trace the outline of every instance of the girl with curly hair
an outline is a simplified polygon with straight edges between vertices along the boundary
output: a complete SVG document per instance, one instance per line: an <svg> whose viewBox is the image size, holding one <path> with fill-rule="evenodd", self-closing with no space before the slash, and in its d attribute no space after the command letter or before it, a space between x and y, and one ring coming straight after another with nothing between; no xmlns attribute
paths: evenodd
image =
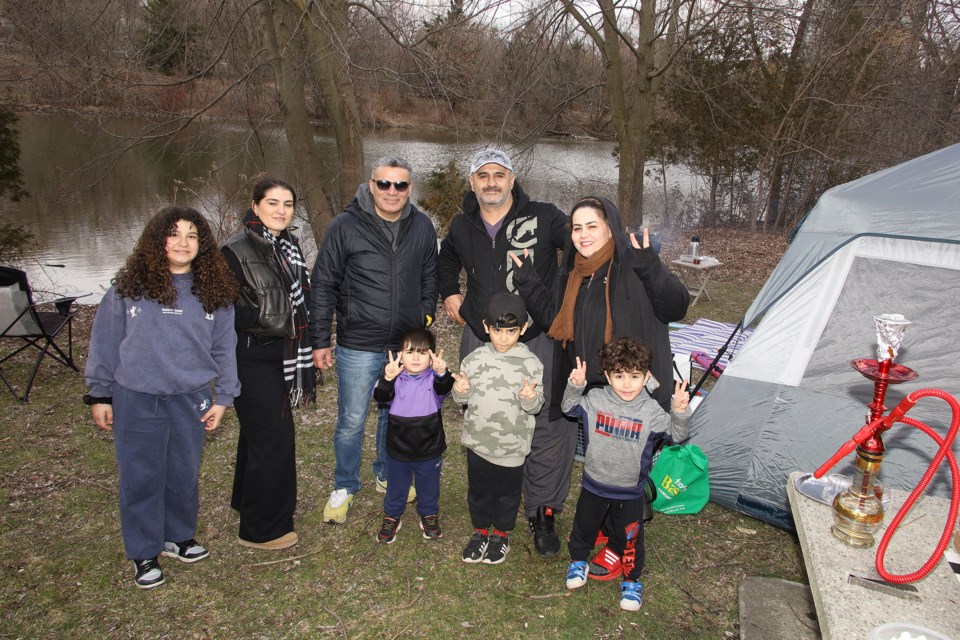
<svg viewBox="0 0 960 640"><path fill-rule="evenodd" d="M101 429L112 430L119 471L119 500L121 528L127 558L135 564L134 584L145 590L165 582L157 557L162 554L191 564L210 555L194 538L199 504L198 473L206 431L215 430L240 389L236 371L234 311L237 284L218 249L209 225L196 210L169 206L151 218L128 260L118 272L100 304L92 330L85 380L91 391L83 399L91 408L94 421Z"/></svg>

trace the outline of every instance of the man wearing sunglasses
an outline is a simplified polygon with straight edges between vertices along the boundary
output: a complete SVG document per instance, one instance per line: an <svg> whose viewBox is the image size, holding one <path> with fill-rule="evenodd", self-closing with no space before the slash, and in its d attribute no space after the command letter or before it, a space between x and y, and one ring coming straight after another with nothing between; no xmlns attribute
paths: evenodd
<svg viewBox="0 0 960 640"><path fill-rule="evenodd" d="M470 190L464 196L462 210L451 222L448 233L442 242L438 264L441 296L447 315L464 327L460 348L461 360L488 339L481 321L490 296L502 292L518 293L512 279L515 266L508 252L521 256L526 252L541 280L552 290L558 273L558 250L562 250L569 237L566 215L553 204L531 200L517 182L509 156L499 149L485 149L476 154L470 166ZM556 556L561 548L554 524L554 514L561 511L568 492L577 434L576 426L564 417L552 421L546 408L536 416L531 452L525 462L523 487L524 505L537 553L544 556ZM543 391L545 396L544 407L549 407L554 356L552 340L546 336L546 327L539 327L531 317L528 328L521 339L544 363ZM467 294L461 294L459 279L461 270L467 273Z"/></svg>
<svg viewBox="0 0 960 640"><path fill-rule="evenodd" d="M360 489L360 471L363 430L375 384L386 363L388 352L399 352L401 336L409 329L428 326L434 317L438 290L436 271L437 237L431 220L410 202L412 169L407 161L387 156L374 163L370 180L360 185L352 202L330 223L321 242L311 280L310 331L315 367L328 370L334 364L331 335L332 316L336 312L336 369L338 380L338 415L334 433L335 487L324 509L324 521L335 524L344 523L356 492ZM385 442L388 413L383 407L378 414L374 468L378 492L386 491L387 465ZM411 488L409 499L415 498L415 491Z"/></svg>

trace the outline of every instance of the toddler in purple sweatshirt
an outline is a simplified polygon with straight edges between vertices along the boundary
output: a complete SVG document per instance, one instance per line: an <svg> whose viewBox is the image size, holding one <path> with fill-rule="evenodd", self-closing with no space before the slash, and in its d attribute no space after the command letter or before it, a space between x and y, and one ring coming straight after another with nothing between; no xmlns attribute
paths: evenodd
<svg viewBox="0 0 960 640"><path fill-rule="evenodd" d="M424 327L407 330L401 339L401 350L395 355L389 352L389 360L374 389L373 396L377 402L390 405L386 444L388 462L386 494L384 501L384 516L377 540L388 545L394 542L401 527L401 517L404 513L411 484L415 480L417 492L417 506L423 538L429 540L442 537L439 519L439 487L442 457L446 444L440 409L445 398L451 391L454 381L442 357L442 350L435 354L436 344L434 335Z"/></svg>

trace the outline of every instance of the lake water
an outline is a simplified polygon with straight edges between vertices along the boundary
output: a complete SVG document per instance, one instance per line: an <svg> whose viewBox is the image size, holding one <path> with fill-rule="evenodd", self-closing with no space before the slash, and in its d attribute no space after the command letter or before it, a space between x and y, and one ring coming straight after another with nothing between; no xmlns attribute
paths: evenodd
<svg viewBox="0 0 960 640"><path fill-rule="evenodd" d="M83 302L97 302L135 243L148 217L170 202L197 208L212 218L231 216L247 207L252 183L248 177L263 171L282 177L294 176L282 128L263 128L255 139L244 126L196 124L172 139L135 146L118 156L116 146L150 123L142 119L113 119L104 124L109 134L73 116L22 113L18 126L24 184L32 196L19 203L0 202L0 211L35 235L22 260L35 289L47 291L94 293ZM550 201L566 211L582 195L596 194L616 197L617 165L612 142L545 139L514 159L520 182L533 199ZM485 140L409 131L375 131L364 134L365 156L368 162L387 154L407 158L414 167L414 202L417 198L416 182L454 160L465 174L474 152L487 145ZM334 141L322 131L317 133L321 153L334 154ZM686 191L693 182L684 171L670 177ZM310 238L310 230L301 226L301 237ZM308 258L312 263L313 246L307 244Z"/></svg>

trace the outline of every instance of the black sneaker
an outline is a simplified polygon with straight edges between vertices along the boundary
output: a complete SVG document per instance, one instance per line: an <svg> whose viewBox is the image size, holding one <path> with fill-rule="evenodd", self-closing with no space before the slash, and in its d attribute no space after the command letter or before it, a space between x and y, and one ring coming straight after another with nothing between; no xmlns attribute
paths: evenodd
<svg viewBox="0 0 960 640"><path fill-rule="evenodd" d="M136 586L142 589L150 589L162 585L165 580L157 558L134 560L135 570L135 582Z"/></svg>
<svg viewBox="0 0 960 640"><path fill-rule="evenodd" d="M489 539L487 535L475 530L463 551L462 556L462 560L467 563L478 563L483 561L488 547Z"/></svg>
<svg viewBox="0 0 960 640"><path fill-rule="evenodd" d="M186 541L178 543L170 542L165 542L162 555L174 558L186 563L193 563L208 557L210 552L192 538Z"/></svg>
<svg viewBox="0 0 960 640"><path fill-rule="evenodd" d="M489 543L487 547L485 555L481 561L486 564L499 564L503 562L510 549L508 537L495 534L489 537Z"/></svg>
<svg viewBox="0 0 960 640"><path fill-rule="evenodd" d="M438 515L427 515L425 516L420 516L420 527L423 533L423 538L427 540L442 538L442 534Z"/></svg>
<svg viewBox="0 0 960 640"><path fill-rule="evenodd" d="M528 519L529 528L534 539L534 543L536 551L539 555L546 557L552 557L558 555L561 547L561 541L555 530L553 510L548 507L542 506L538 508L536 516Z"/></svg>
<svg viewBox="0 0 960 640"><path fill-rule="evenodd" d="M393 518L389 516L385 516L382 521L381 527L378 534L378 542L386 544L392 544L396 539L396 533L401 529L402 523L400 518Z"/></svg>

